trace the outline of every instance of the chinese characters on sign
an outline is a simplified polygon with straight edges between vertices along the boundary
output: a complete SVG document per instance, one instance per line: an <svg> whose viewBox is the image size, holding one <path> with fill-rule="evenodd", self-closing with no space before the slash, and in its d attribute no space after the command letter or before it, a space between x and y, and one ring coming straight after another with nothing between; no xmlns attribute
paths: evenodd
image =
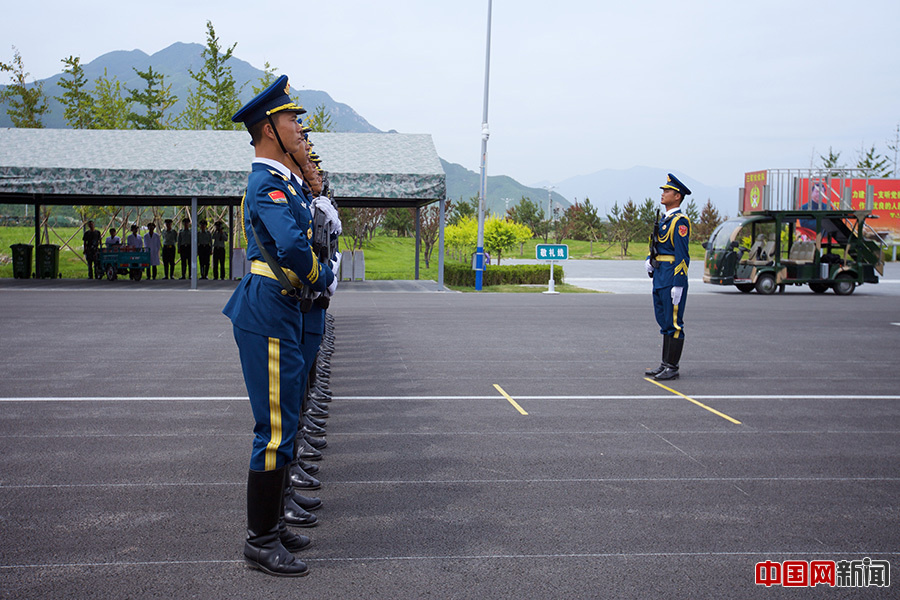
<svg viewBox="0 0 900 600"><path fill-rule="evenodd" d="M568 259L568 246L564 244L557 245L539 244L536 247L536 260L548 260L552 261Z"/></svg>
<svg viewBox="0 0 900 600"><path fill-rule="evenodd" d="M810 561L786 561L780 563L767 560L756 564L755 571L755 581L756 585L791 587L815 587L820 584L832 587L890 587L890 565L888 561L876 561L867 557L861 560L841 561L818 560Z"/></svg>

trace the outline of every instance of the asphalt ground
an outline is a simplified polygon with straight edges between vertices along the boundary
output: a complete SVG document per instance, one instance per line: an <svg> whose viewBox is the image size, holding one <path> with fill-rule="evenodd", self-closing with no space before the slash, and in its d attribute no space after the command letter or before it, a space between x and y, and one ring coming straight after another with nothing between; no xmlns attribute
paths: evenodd
<svg viewBox="0 0 900 600"><path fill-rule="evenodd" d="M229 321L220 312L234 284L206 282L195 292L169 282L0 282L0 348L4 359L0 401L0 595L4 598L575 598L642 598L897 597L900 557L900 374L900 295L858 293L848 297L794 293L765 297L728 290L688 295L682 378L663 388L642 378L643 370L659 363L660 341L648 294L471 294L401 291L417 284L342 284L332 305L337 339L333 362L331 414L321 478L319 527L302 530L314 543L300 554L312 571L302 579L272 578L244 566L241 553L245 524L245 487L252 423ZM891 588L809 590L755 585L754 566L761 561L863 560L888 560L894 568Z"/></svg>

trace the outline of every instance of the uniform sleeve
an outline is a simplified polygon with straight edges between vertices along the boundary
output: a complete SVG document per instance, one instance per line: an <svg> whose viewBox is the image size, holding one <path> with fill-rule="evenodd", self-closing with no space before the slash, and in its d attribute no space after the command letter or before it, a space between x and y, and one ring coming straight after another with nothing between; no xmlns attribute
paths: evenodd
<svg viewBox="0 0 900 600"><path fill-rule="evenodd" d="M688 285L688 268L690 263L689 248L689 243L691 231L691 224L688 217L684 216L677 220L673 225L672 240L674 248L674 262L675 266L672 286L683 287Z"/></svg>
<svg viewBox="0 0 900 600"><path fill-rule="evenodd" d="M256 206L259 217L267 231L274 240L277 251L276 259L278 263L293 271L304 284L319 292L324 291L334 278L327 266L323 271L322 266L313 254L306 231L301 228L291 210L288 198L290 192L285 185L279 185L278 180L273 179L261 185L257 197Z"/></svg>

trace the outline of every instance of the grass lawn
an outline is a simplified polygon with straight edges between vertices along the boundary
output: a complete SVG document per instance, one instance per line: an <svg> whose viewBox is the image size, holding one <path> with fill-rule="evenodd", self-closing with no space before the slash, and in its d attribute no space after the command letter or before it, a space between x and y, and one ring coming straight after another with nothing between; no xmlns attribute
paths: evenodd
<svg viewBox="0 0 900 600"><path fill-rule="evenodd" d="M415 238L401 238L384 235L378 235L364 246L367 280L410 280L415 278ZM87 278L87 269L82 257L82 229L73 227L61 228L50 230L51 243L60 246L59 269L64 278ZM0 227L0 277L11 278L13 274L10 245L21 243L33 245L34 231L33 227ZM565 240L569 247L570 259L602 259L621 260L619 244L610 247L607 243L594 243L592 254L589 242ZM535 245L543 240L531 240L520 249L501 257L500 265L509 258L535 258ZM420 279L437 280L437 250L432 255L429 268L425 267L424 254L420 259ZM523 292L545 292L547 287L520 286L488 286L484 291ZM627 259L642 259L646 256L647 243L636 242L629 245ZM703 260L704 253L700 245L691 243L691 255L694 260ZM580 289L573 286L560 285L555 288L562 292L574 292ZM445 258L449 262L455 260L449 250ZM474 291L474 288L458 288L464 291Z"/></svg>

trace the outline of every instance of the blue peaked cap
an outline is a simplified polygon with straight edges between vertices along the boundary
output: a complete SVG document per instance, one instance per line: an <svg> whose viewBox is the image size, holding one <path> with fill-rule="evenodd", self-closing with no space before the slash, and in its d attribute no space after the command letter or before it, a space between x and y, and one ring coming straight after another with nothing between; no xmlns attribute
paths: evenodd
<svg viewBox="0 0 900 600"><path fill-rule="evenodd" d="M249 128L273 114L284 111L288 111L300 114L306 113L302 106L295 103L289 96L290 88L287 75L282 75L272 84L242 107L231 119L234 122L243 122Z"/></svg>
<svg viewBox="0 0 900 600"><path fill-rule="evenodd" d="M677 177L670 173L667 173L667 183L659 188L662 189L671 189L677 192L682 194L682 196L686 196L691 194L691 190L677 178Z"/></svg>

